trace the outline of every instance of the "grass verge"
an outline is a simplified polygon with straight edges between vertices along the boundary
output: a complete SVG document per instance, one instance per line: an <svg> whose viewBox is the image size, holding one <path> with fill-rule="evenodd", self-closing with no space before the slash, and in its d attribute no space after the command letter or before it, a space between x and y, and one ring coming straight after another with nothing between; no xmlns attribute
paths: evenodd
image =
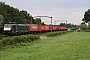
<svg viewBox="0 0 90 60"><path fill-rule="evenodd" d="M0 60L90 60L90 53L89 55L90 51L90 33L88 32L74 32L72 33L63 35L54 37L47 38L43 40L38 40L37 42L37 40L31 43L24 43L18 44L12 47L10 47L4 50L0 51Z"/></svg>

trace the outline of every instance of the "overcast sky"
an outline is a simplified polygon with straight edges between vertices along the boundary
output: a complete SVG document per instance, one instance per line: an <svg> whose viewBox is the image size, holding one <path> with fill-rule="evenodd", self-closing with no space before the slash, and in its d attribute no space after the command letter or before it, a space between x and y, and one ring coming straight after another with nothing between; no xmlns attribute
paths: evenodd
<svg viewBox="0 0 90 60"><path fill-rule="evenodd" d="M86 10L90 9L90 0L0 0L1 1L7 3L5 4L9 4L9 5L19 9L20 10L26 10L29 14L30 12L30 15L34 16L32 17L39 15L39 16L43 16L47 15L48 16L52 16L53 18L53 24L59 24L61 21L61 23L64 22L64 24L67 19L67 23L80 24L82 21L82 19L84 15L85 11L88 11ZM45 24L50 24L50 19L48 18L41 18L43 22L47 23Z"/></svg>

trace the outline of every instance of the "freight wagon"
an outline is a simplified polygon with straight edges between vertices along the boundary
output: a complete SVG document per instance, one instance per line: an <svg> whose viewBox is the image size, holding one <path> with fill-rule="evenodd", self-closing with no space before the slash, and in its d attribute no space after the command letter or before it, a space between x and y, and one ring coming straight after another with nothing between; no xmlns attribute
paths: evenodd
<svg viewBox="0 0 90 60"><path fill-rule="evenodd" d="M38 25L36 24L26 24L29 28L29 33L37 33L38 31Z"/></svg>

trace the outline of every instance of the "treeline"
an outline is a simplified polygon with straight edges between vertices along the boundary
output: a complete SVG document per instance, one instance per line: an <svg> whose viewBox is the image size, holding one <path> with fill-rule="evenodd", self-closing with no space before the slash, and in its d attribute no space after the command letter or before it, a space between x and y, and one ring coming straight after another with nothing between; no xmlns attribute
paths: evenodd
<svg viewBox="0 0 90 60"><path fill-rule="evenodd" d="M32 15L29 14L26 10L22 10L20 11L19 9L12 7L9 5L5 4L5 2L0 2L0 25L11 22L22 23L32 23L41 24L41 19L39 18L35 18L35 20L32 16Z"/></svg>
<svg viewBox="0 0 90 60"><path fill-rule="evenodd" d="M70 29L77 29L79 27L77 25L69 23L70 24L60 23L60 26L65 26Z"/></svg>
<svg viewBox="0 0 90 60"><path fill-rule="evenodd" d="M45 23L40 21L42 20L39 18L33 18L32 15L29 14L26 10L22 10L20 11L19 9L12 7L9 5L5 4L5 2L0 2L0 32L2 29L4 24L11 22L20 23L28 24L29 23L39 24L40 25Z"/></svg>

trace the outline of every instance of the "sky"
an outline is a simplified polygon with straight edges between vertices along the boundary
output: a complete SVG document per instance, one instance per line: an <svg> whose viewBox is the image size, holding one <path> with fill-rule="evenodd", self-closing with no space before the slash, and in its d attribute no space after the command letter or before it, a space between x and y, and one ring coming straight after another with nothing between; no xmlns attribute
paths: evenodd
<svg viewBox="0 0 90 60"><path fill-rule="evenodd" d="M31 15L34 17L37 16L47 16L51 17L52 15L52 23L57 25L61 23L66 23L67 20L67 23L76 24L77 25L81 24L82 20L84 17L85 12L89 9L90 9L90 0L0 0L0 1L4 2L9 5L19 9L20 10L25 10ZM51 19L46 17L42 17L41 19L43 20L41 21L47 24L51 24Z"/></svg>

